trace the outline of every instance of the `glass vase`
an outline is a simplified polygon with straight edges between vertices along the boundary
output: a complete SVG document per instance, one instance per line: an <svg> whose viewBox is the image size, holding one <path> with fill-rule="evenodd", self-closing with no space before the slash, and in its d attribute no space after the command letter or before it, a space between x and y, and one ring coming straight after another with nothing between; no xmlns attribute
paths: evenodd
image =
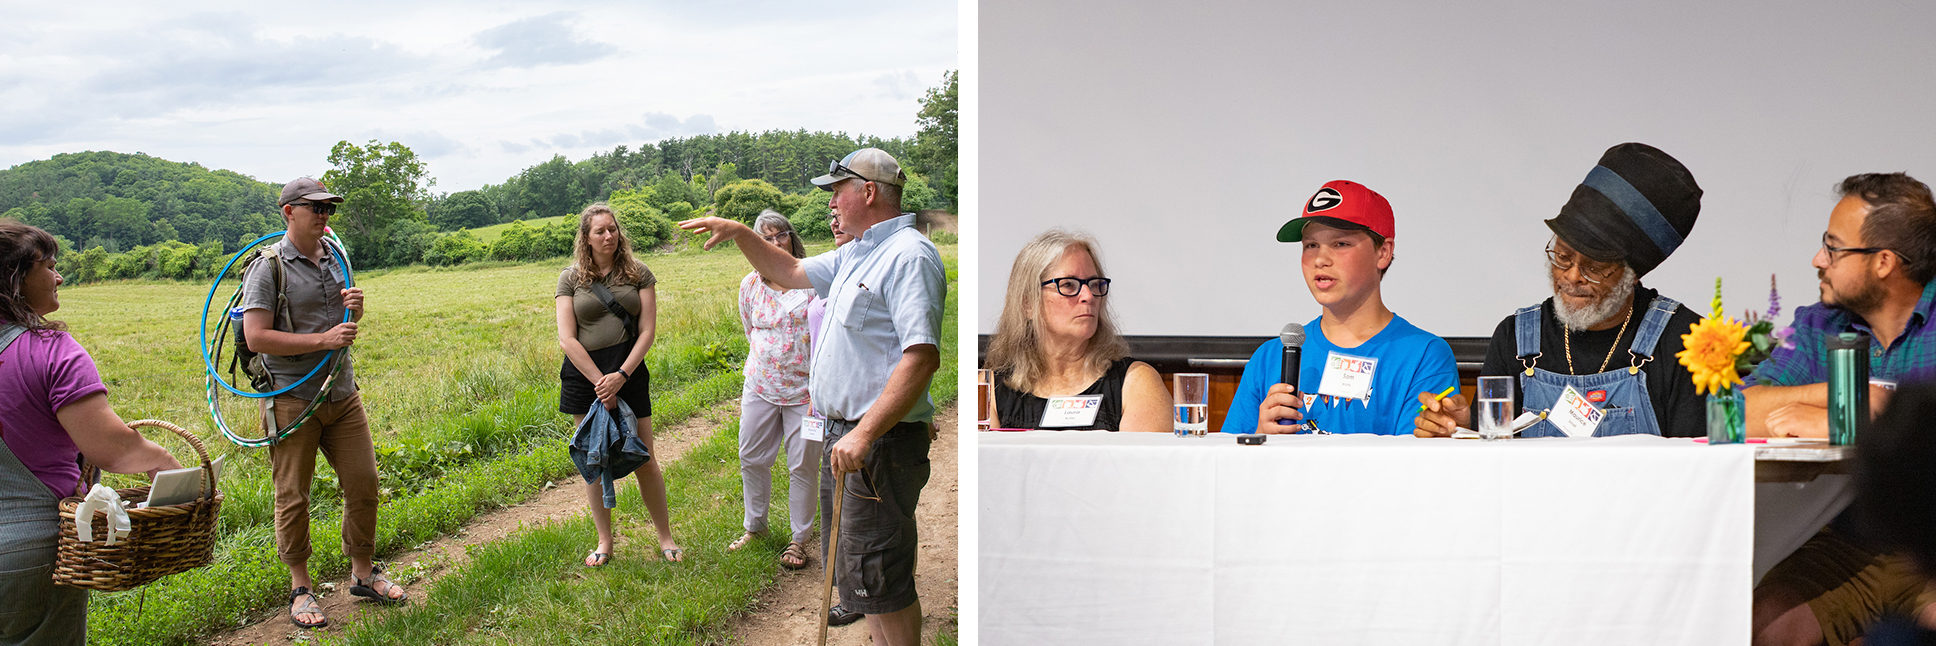
<svg viewBox="0 0 1936 646"><path fill-rule="evenodd" d="M1724 390L1707 394L1706 405L1707 436L1709 445L1743 443L1745 440L1745 399L1739 387L1730 387Z"/></svg>

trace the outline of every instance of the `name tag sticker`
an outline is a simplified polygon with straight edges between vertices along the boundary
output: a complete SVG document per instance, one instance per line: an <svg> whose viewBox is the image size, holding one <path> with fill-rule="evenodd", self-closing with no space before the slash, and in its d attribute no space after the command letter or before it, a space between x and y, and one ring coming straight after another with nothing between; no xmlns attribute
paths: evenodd
<svg viewBox="0 0 1936 646"><path fill-rule="evenodd" d="M791 289L780 293L776 300L781 306L784 311L791 311L801 306L806 304L811 294L810 290L798 289Z"/></svg>
<svg viewBox="0 0 1936 646"><path fill-rule="evenodd" d="M1570 437L1590 437L1604 417L1605 413L1569 384L1553 407L1549 421Z"/></svg>
<svg viewBox="0 0 1936 646"><path fill-rule="evenodd" d="M1318 393L1327 396L1345 399L1365 399L1369 393L1377 362L1377 359L1347 355L1336 352L1329 352L1325 363Z"/></svg>
<svg viewBox="0 0 1936 646"><path fill-rule="evenodd" d="M1047 429L1052 428L1066 428L1092 425L1099 410L1103 395L1080 395L1074 396L1048 398L1039 427Z"/></svg>
<svg viewBox="0 0 1936 646"><path fill-rule="evenodd" d="M826 422L824 418L810 416L802 419L802 436L804 440L817 442L823 441Z"/></svg>

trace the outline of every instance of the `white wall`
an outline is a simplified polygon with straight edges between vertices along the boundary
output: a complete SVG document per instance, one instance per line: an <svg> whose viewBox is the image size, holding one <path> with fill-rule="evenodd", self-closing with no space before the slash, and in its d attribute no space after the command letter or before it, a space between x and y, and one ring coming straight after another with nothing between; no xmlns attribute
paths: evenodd
<svg viewBox="0 0 1936 646"><path fill-rule="evenodd" d="M1768 275L1779 274L1786 311L1818 299L1811 258L1834 200L1833 183L1858 172L1905 171L1929 182L1936 173L1936 3L1913 2L1803 3L1622 2L1432 3L1094 2L980 1L978 332L992 332L1013 255L1034 234L1056 224L1084 229L1099 237L1113 285L1112 305L1128 334L1265 335L1319 313L1299 277L1297 248L1274 241L1274 233L1324 181L1357 180L1387 196L1397 213L1397 261L1384 282L1387 305L1422 328L1446 336L1485 336L1513 309L1550 296L1539 251L1550 235L1545 225L1608 146L1634 140L1657 146L1685 163L1706 193L1700 220L1682 249L1643 281L1705 314L1716 276L1725 276L1728 311L1766 308Z"/></svg>

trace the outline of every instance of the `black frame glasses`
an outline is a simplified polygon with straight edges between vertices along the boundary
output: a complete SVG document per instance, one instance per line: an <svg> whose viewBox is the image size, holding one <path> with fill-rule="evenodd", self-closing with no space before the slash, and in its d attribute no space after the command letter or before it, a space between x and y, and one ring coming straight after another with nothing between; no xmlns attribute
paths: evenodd
<svg viewBox="0 0 1936 646"><path fill-rule="evenodd" d="M1608 265L1605 269L1590 270L1578 260L1584 257L1575 251L1573 261L1566 261L1561 258L1554 248L1551 241L1545 248L1545 254L1552 268L1562 273L1574 269L1575 265L1580 265L1580 274L1588 283L1601 284L1616 277L1619 271L1619 264Z"/></svg>
<svg viewBox="0 0 1936 646"><path fill-rule="evenodd" d="M1112 280L1108 278L1098 277L1085 279L1072 276L1067 276L1046 280L1039 284L1044 287L1054 285L1058 294L1068 297L1074 297L1079 295L1083 286L1087 285L1092 295L1097 296L1106 296L1109 290L1109 286Z"/></svg>
<svg viewBox="0 0 1936 646"><path fill-rule="evenodd" d="M1830 244L1829 239L1829 234L1825 232L1822 238L1821 246L1824 251L1828 252L1831 265L1839 260L1836 254L1857 254L1873 254L1883 251L1889 251L1896 254L1898 258L1907 263L1908 259L1899 252L1892 249L1877 247L1837 247Z"/></svg>
<svg viewBox="0 0 1936 646"><path fill-rule="evenodd" d="M290 206L309 206L314 213L327 216L335 214L337 207L337 203L331 202L298 202L294 203L290 203Z"/></svg>

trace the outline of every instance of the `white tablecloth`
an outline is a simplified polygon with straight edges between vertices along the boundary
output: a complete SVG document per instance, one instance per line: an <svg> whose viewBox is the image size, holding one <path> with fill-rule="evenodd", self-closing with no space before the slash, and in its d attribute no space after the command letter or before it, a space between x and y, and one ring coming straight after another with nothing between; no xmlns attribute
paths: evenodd
<svg viewBox="0 0 1936 646"><path fill-rule="evenodd" d="M979 437L979 622L983 644L1745 644L1748 640L1756 494L1752 450L1745 446L1714 447L1652 437L1478 441L1365 436L1274 437L1264 446L1237 446L1229 435L1201 438L1092 432L981 433Z"/></svg>

